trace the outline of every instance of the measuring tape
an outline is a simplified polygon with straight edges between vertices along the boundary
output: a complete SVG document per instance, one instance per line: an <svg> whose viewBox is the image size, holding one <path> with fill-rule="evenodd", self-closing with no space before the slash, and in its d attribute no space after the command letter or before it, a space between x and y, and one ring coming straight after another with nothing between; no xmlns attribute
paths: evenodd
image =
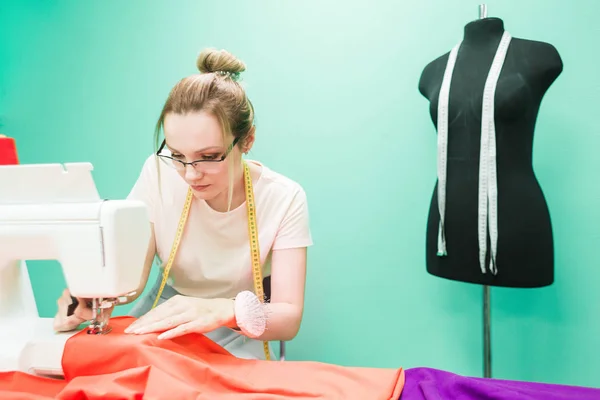
<svg viewBox="0 0 600 400"><path fill-rule="evenodd" d="M252 261L252 267L253 273L255 294L262 303L265 301L262 272L260 261L260 254L258 240L258 234L256 218L256 214L252 181L248 164L244 161L244 172L248 225L248 229ZM263 347L266 360L270 360L270 353L268 343L267 341L263 341Z"/></svg>
<svg viewBox="0 0 600 400"><path fill-rule="evenodd" d="M254 194L252 181L248 164L243 161L244 173L244 182L248 224L248 232L252 263L253 277L255 294L263 304L265 300L264 293L262 271L260 261L260 253L259 248L255 206L254 201ZM191 188L189 188L187 194L183 210L181 215L173 244L168 261L163 272L163 276L160 287L153 304L152 308L155 308L167 281L171 267L180 244L181 238L190 210L193 197L193 193ZM263 347L266 360L271 360L268 342L264 340Z"/></svg>
<svg viewBox="0 0 600 400"><path fill-rule="evenodd" d="M480 159L478 198L478 233L480 266L482 273L486 273L485 259L487 252L487 235L489 230L491 246L491 254L489 268L493 274L497 274L496 258L497 254L498 230L498 222L496 154L496 135L494 115L494 103L497 83L501 72L512 36L505 30L497 49L490 70L485 83L482 105ZM449 55L440 90L438 102L438 203L440 218L438 233L438 256L447 256L445 228L444 223L445 219L446 179L448 134L449 94L452 76L461 42L453 47Z"/></svg>

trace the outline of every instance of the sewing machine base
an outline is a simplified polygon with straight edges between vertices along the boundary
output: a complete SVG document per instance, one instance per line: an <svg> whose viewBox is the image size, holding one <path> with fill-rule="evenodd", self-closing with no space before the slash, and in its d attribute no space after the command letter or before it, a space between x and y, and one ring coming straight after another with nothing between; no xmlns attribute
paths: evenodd
<svg viewBox="0 0 600 400"><path fill-rule="evenodd" d="M0 371L21 371L35 375L61 378L63 376L62 365L62 358L65 345L68 339L79 331L55 333L53 329L53 318L11 318L9 319L0 319L0 366Z"/></svg>

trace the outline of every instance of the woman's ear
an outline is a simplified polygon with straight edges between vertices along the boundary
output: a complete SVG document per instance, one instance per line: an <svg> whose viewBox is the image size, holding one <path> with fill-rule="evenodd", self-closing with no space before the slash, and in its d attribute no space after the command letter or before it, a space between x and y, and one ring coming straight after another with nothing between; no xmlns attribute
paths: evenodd
<svg viewBox="0 0 600 400"><path fill-rule="evenodd" d="M242 149L243 153L247 154L251 149L254 143L255 137L255 126L252 126L242 145Z"/></svg>

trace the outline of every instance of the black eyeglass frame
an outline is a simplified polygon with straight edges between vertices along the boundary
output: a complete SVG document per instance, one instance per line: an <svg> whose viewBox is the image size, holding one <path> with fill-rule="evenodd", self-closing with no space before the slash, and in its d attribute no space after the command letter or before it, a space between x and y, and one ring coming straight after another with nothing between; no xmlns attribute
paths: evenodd
<svg viewBox="0 0 600 400"><path fill-rule="evenodd" d="M211 160L199 160L188 162L182 161L166 155L161 155L160 152L165 148L166 144L166 140L163 140L161 145L156 153L157 156L163 159L167 159L178 162L182 164L184 169L189 165L195 168L198 163L215 163L222 162L225 160L239 140L237 136L227 149L223 155L219 158Z"/></svg>

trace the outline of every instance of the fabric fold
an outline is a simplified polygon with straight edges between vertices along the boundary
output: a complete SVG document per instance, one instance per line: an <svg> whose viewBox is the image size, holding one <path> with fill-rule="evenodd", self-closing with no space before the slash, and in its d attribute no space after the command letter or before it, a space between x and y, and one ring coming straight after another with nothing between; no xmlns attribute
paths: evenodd
<svg viewBox="0 0 600 400"><path fill-rule="evenodd" d="M387 369L336 366L332 364L304 361L276 361L254 360L236 358L202 334L190 334L170 340L157 340L157 334L136 335L124 334L124 329L135 320L131 317L115 317L110 320L114 330L109 334L101 336L87 335L84 330L70 338L65 347L62 363L65 379L59 380L37 377L16 371L0 373L0 398L4 400L76 400L183 399L279 399L283 398L302 399L326 398L335 399L378 400L399 399L404 385L404 372L403 368Z"/></svg>

